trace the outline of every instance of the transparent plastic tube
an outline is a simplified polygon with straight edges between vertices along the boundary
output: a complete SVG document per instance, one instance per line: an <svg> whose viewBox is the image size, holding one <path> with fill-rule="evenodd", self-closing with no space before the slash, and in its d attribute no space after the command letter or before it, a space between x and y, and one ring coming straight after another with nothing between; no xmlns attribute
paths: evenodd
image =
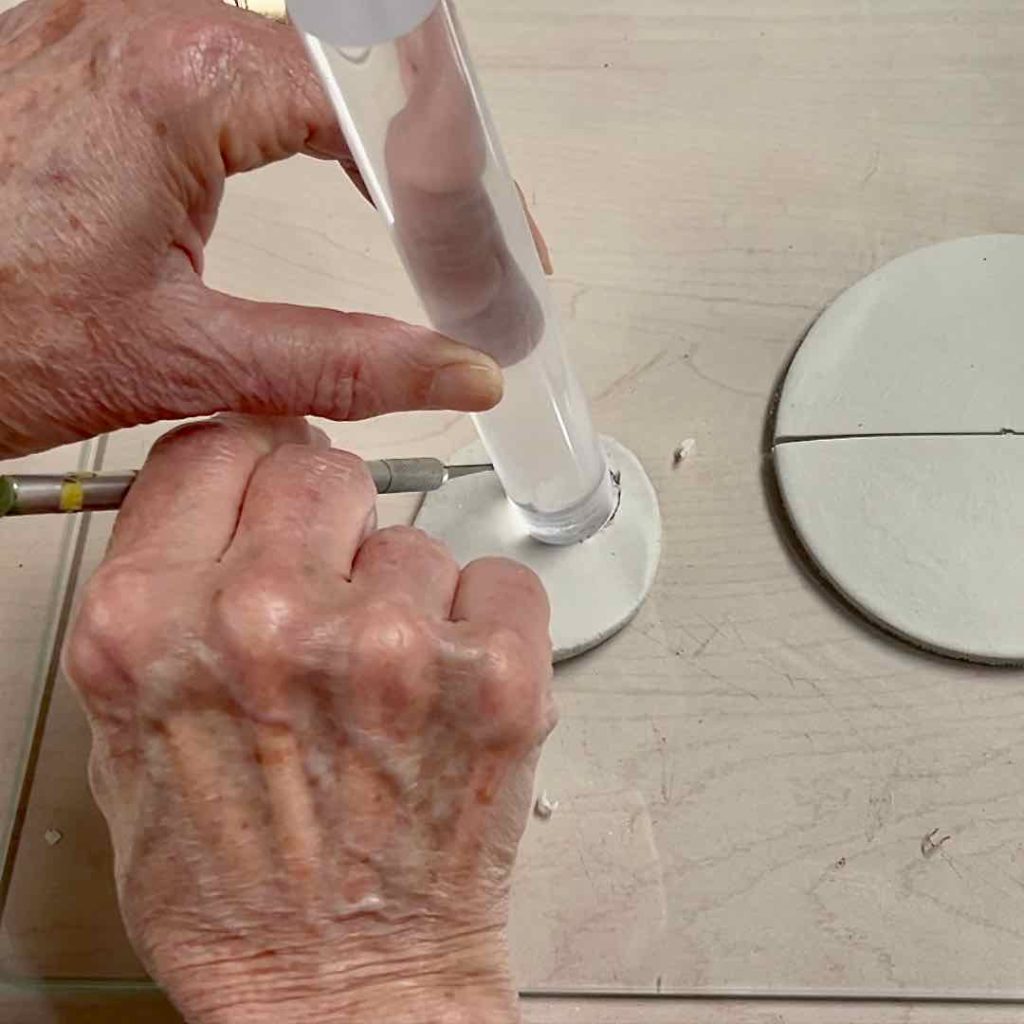
<svg viewBox="0 0 1024 1024"><path fill-rule="evenodd" d="M547 543L566 544L585 539L606 524L618 498L580 386L567 360L543 271L515 183L509 172L448 0L390 0L381 8L377 0L292 0L288 7L332 101L367 188L388 229L432 325L445 334L491 354L505 369L505 396L497 408L474 419L508 497L521 512L532 536Z"/></svg>

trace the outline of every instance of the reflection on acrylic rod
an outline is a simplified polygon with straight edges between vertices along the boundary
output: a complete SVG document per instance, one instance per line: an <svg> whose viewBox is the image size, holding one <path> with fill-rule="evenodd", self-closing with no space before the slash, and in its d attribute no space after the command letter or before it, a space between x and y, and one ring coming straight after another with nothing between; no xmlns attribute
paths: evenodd
<svg viewBox="0 0 1024 1024"><path fill-rule="evenodd" d="M505 368L506 394L498 408L474 419L506 492L537 539L556 544L572 543L596 533L610 518L618 498L581 387L566 358L549 291L526 216L475 79L453 11L444 0L436 5L418 0L364 0L337 6L328 0L295 0L288 6L332 100L369 193L384 219L430 322L438 331L489 353Z"/></svg>

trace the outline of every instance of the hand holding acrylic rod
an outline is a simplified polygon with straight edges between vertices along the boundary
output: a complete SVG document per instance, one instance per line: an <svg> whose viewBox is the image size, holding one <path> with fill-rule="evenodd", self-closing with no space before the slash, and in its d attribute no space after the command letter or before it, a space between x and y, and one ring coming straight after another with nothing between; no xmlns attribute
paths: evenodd
<svg viewBox="0 0 1024 1024"><path fill-rule="evenodd" d="M28 474L0 475L0 516L113 510L119 508L137 476L133 470L127 472L94 474L83 472L37 475ZM435 458L415 458L374 460L366 463L379 494L437 491L451 479L494 470L490 464L448 466Z"/></svg>
<svg viewBox="0 0 1024 1024"><path fill-rule="evenodd" d="M487 352L505 368L505 395L498 406L475 421L503 488L534 539L567 546L594 536L612 518L619 496L590 417L587 401L562 347L553 300L522 203L491 123L449 0L288 0L289 15L299 30L336 111L365 186L385 222L431 324L443 334Z"/></svg>

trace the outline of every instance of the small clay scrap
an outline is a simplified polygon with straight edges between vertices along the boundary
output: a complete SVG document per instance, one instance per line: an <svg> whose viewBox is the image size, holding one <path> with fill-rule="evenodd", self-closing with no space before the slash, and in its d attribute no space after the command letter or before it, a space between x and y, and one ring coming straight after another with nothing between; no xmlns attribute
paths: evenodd
<svg viewBox="0 0 1024 1024"><path fill-rule="evenodd" d="M928 859L938 852L945 843L952 838L948 834L936 839L939 829L935 827L922 838L920 845L921 854L926 859Z"/></svg>
<svg viewBox="0 0 1024 1024"><path fill-rule="evenodd" d="M689 456L693 451L696 446L696 440L693 438L687 438L676 447L673 452L673 468L678 468Z"/></svg>
<svg viewBox="0 0 1024 1024"><path fill-rule="evenodd" d="M54 828L48 828L44 834L44 839L47 844L52 847L60 843L63 838L63 833Z"/></svg>
<svg viewBox="0 0 1024 1024"><path fill-rule="evenodd" d="M534 814L539 820L546 821L550 819L559 806L559 802L551 800L546 791L543 791L537 798L534 805Z"/></svg>

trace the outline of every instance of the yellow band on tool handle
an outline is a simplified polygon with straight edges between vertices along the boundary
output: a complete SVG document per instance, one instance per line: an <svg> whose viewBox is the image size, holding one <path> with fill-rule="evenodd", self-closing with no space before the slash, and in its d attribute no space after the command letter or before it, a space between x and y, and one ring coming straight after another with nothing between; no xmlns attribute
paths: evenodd
<svg viewBox="0 0 1024 1024"><path fill-rule="evenodd" d="M69 474L63 481L60 494L59 507L61 512L79 512L84 508L85 497L83 481L96 475L93 473L81 473L77 474Z"/></svg>

